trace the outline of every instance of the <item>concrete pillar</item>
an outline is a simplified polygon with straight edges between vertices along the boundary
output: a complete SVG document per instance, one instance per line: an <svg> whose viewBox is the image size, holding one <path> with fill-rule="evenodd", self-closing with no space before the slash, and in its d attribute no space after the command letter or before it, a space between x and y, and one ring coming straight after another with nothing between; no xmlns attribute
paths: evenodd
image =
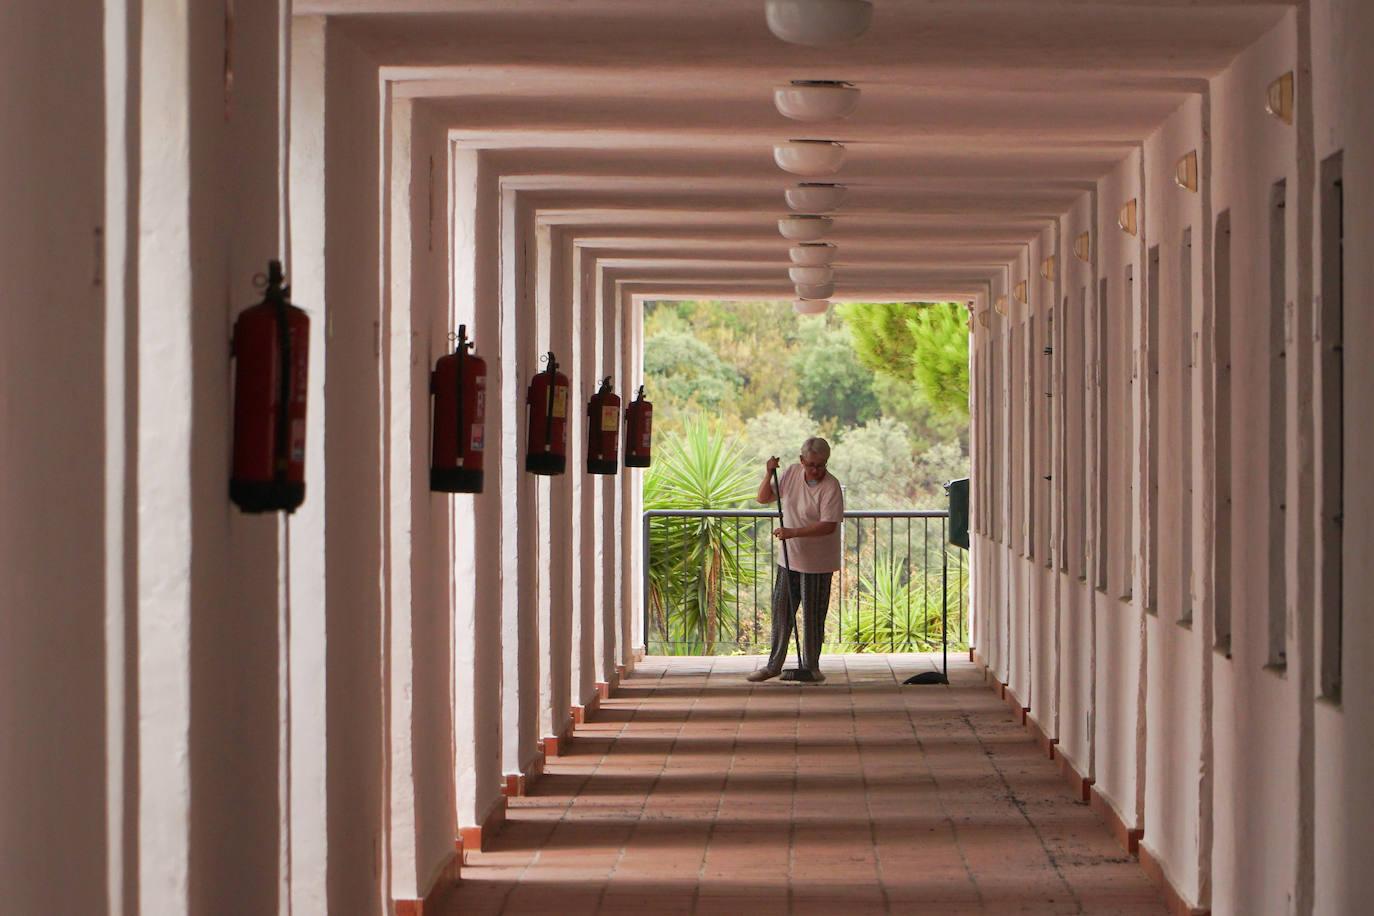
<svg viewBox="0 0 1374 916"><path fill-rule="evenodd" d="M62 3L50 6L10 4L0 14L0 116L6 126L4 169L0 169L0 276L5 279L5 333L0 341L0 604L4 605L5 635L0 640L0 803L6 812L0 832L0 877L9 907L22 911L104 912L108 902L116 908L123 878L118 844L107 871L106 844L122 842L125 786L115 775L125 764L125 681L137 650L116 643L102 649L108 633L122 639L133 608L120 580L131 572L121 560L127 535L121 517L127 506L123 474L107 481L106 467L118 472L127 460L122 419L128 382L123 339L126 332L126 263L105 264L107 231L123 247L137 240L123 219L127 173L118 154L109 180L115 221L107 225L103 119L109 78L109 116L119 119L129 103L120 62L112 56L107 78L101 16L85 4ZM137 128L136 116L109 124L111 139ZM112 10L115 52L126 51L117 10ZM108 353L103 338L109 320L119 330ZM63 79L34 79L52 67L60 69Z"/></svg>

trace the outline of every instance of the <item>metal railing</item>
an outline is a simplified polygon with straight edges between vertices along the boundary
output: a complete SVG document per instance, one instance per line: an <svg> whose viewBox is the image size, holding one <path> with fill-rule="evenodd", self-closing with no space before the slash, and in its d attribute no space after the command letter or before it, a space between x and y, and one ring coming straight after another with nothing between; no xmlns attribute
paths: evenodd
<svg viewBox="0 0 1374 916"><path fill-rule="evenodd" d="M642 516L644 638L646 653L675 655L764 653L771 643L771 593L774 567L781 561L772 532L779 522L776 513L764 510L648 510ZM828 651L861 652L939 651L945 636L951 649L968 648L968 578L963 550L947 543L947 510L846 511L842 530L843 564L833 581L824 641Z"/></svg>

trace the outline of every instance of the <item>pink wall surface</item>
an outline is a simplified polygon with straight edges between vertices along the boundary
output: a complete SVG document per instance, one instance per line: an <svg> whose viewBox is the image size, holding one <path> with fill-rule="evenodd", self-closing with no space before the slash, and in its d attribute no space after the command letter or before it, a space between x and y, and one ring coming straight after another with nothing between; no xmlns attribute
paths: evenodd
<svg viewBox="0 0 1374 916"><path fill-rule="evenodd" d="M382 668L384 624L379 607L382 584L382 489L379 354L380 302L378 200L378 189L380 120L376 68L343 28L327 28L326 76L325 297L331 331L326 351L325 454L328 492L350 494L330 501L326 508L328 820L328 895L332 905L360 912L379 907L383 892L383 824L387 742L384 716L385 680Z"/></svg>
<svg viewBox="0 0 1374 916"><path fill-rule="evenodd" d="M0 341L0 570L0 606L4 607L0 652L0 794L6 828L0 832L0 885L6 888L7 905L28 912L51 906L70 912L100 912L106 907L106 677L102 646L105 636L105 486L102 461L105 391L103 251L104 163L102 132L104 54L99 20L78 15L80 4L8 5L0 15L0 123L5 124L5 167L0 173L0 278L4 282L7 332ZM63 80L33 80L33 72L59 67ZM91 879L80 883L66 880L72 868ZM84 819L89 829L72 833L74 818ZM63 689L52 689L59 671Z"/></svg>

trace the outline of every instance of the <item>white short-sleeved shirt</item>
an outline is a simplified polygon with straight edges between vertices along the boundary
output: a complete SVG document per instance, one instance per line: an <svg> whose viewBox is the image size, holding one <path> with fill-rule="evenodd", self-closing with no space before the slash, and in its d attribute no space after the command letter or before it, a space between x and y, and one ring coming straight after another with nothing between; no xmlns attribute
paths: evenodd
<svg viewBox="0 0 1374 916"><path fill-rule="evenodd" d="M786 540L788 565L783 563L782 550L778 551L777 562L795 571L811 573L834 572L842 565L843 493L838 480L828 472L815 486L809 486L805 479L804 466L798 462L786 468L779 479L782 494L785 528L804 528L822 522L836 522L836 529L826 536L793 538Z"/></svg>

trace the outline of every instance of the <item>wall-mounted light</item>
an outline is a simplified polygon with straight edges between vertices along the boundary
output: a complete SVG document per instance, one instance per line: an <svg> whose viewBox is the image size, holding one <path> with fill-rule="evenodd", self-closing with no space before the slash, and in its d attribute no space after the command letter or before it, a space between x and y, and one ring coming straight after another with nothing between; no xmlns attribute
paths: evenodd
<svg viewBox="0 0 1374 916"><path fill-rule="evenodd" d="M1266 111L1290 126L1293 122L1294 84L1293 71L1288 71L1268 85L1266 96Z"/></svg>
<svg viewBox="0 0 1374 916"><path fill-rule="evenodd" d="M775 36L790 43L812 46L825 46L849 41L866 32L871 20L872 4L867 0L766 0L766 19L768 27Z"/></svg>
<svg viewBox="0 0 1374 916"><path fill-rule="evenodd" d="M1015 285L1013 292L1014 298L1019 302L1023 304L1027 304L1027 281L1023 280Z"/></svg>
<svg viewBox="0 0 1374 916"><path fill-rule="evenodd" d="M1179 187L1192 192L1198 192L1198 177L1197 154L1194 150L1188 152L1177 161L1175 171L1175 182Z"/></svg>
<svg viewBox="0 0 1374 916"><path fill-rule="evenodd" d="M830 282L813 284L796 283L795 287L798 297L804 299L829 299L834 291L834 284Z"/></svg>
<svg viewBox="0 0 1374 916"><path fill-rule="evenodd" d="M834 222L830 217L808 214L795 214L778 220L778 228L781 235L785 238L795 241L813 241L822 238L829 230Z"/></svg>
<svg viewBox="0 0 1374 916"><path fill-rule="evenodd" d="M1056 256L1052 255L1042 261L1040 267L1040 276L1044 279L1051 282L1055 281L1056 271Z"/></svg>
<svg viewBox="0 0 1374 916"><path fill-rule="evenodd" d="M793 308L796 313L807 315L820 314L825 312L830 308L830 303L828 299L797 299L793 301Z"/></svg>
<svg viewBox="0 0 1374 916"><path fill-rule="evenodd" d="M985 328L989 328L991 319L989 311L985 309L977 313L979 323Z"/></svg>
<svg viewBox="0 0 1374 916"><path fill-rule="evenodd" d="M806 121L821 121L847 118L855 110L860 96L860 90L847 81L817 80L793 80L786 86L781 86L774 89L775 106L780 114L793 120Z"/></svg>
<svg viewBox="0 0 1374 916"><path fill-rule="evenodd" d="M794 139L774 146L774 158L777 165L787 172L806 177L812 177L832 174L840 168L845 158L845 147L838 142L826 140L804 139Z"/></svg>
<svg viewBox="0 0 1374 916"><path fill-rule="evenodd" d="M1137 198L1131 198L1119 211L1117 223L1120 229L1133 236L1137 234Z"/></svg>
<svg viewBox="0 0 1374 916"><path fill-rule="evenodd" d="M794 265L805 267L825 266L830 264L838 248L833 243L822 242L804 242L789 249L789 258Z"/></svg>
<svg viewBox="0 0 1374 916"><path fill-rule="evenodd" d="M1089 262L1091 255L1091 241L1089 232L1083 232L1076 237L1073 244L1073 252L1082 262Z"/></svg>
<svg viewBox="0 0 1374 916"><path fill-rule="evenodd" d="M1007 312L1007 295L999 295L994 302L994 309L996 313L1002 316L1006 316Z"/></svg>
<svg viewBox="0 0 1374 916"><path fill-rule="evenodd" d="M813 213L825 213L837 209L845 196L847 189L842 184L807 182L785 190L785 199L789 207L794 210Z"/></svg>
<svg viewBox="0 0 1374 916"><path fill-rule="evenodd" d="M832 282L833 278L833 268L826 266L795 266L788 269L789 278L796 284L803 284L812 285Z"/></svg>

